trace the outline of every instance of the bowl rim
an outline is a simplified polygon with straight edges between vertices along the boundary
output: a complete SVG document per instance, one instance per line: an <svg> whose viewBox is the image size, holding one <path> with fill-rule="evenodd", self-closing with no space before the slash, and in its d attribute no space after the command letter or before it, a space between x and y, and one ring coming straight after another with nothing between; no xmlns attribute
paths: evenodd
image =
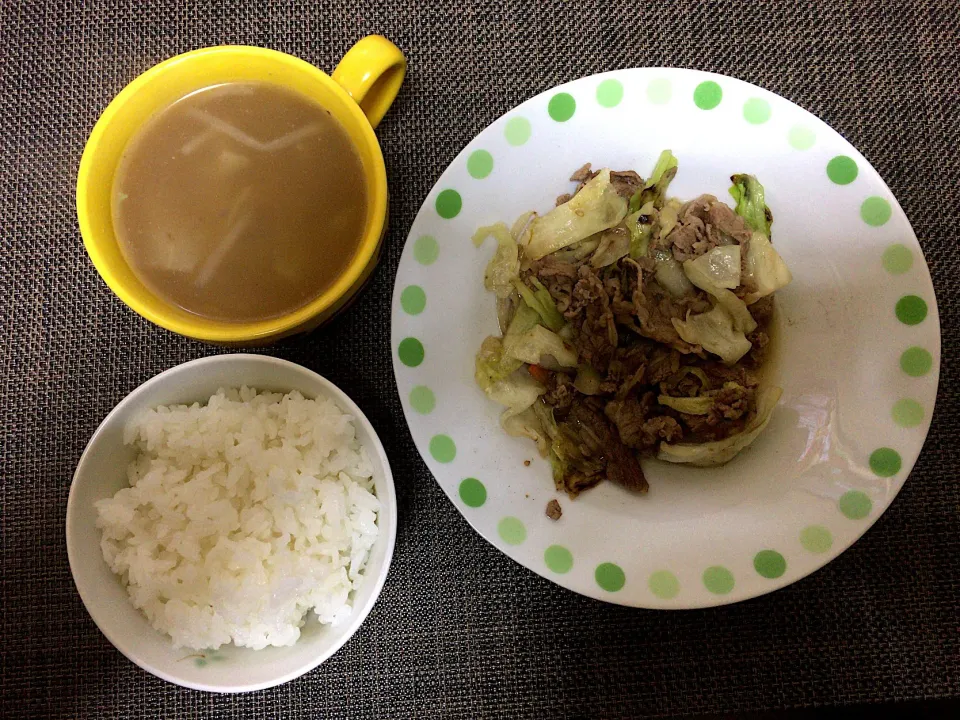
<svg viewBox="0 0 960 720"><path fill-rule="evenodd" d="M389 460L378 435L366 415L346 393L322 375L294 362L270 356L248 353L236 353L199 358L176 365L152 377L127 394L104 418L90 437L77 463L71 482L67 504L65 526L65 541L72 580L87 613L104 636L122 655L145 671L165 681L191 689L224 694L256 691L277 686L295 679L314 669L331 657L350 640L366 619L379 598L391 566L396 543L397 517L396 489ZM234 362L238 360L250 361L291 369L319 382L341 408L348 412L370 435L373 444L367 450L374 451L383 466L386 497L378 497L383 506L378 519L378 531L387 533L384 560L375 577L365 574L365 582L373 582L373 590L367 602L361 607L354 606L354 616L339 639L308 662L294 670L270 680L256 683L217 686L185 680L139 659L132 644L112 630L108 624L102 622L91 608L94 599L80 590L77 553L80 549L72 542L77 512L75 490L80 482L81 470L108 423L124 409L150 390L169 381L183 370L209 365ZM384 514L388 520L383 524Z"/></svg>

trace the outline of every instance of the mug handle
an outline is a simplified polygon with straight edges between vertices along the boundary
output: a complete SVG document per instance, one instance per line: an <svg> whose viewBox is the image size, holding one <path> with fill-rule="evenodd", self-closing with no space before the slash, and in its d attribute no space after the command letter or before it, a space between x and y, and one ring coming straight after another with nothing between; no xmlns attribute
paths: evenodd
<svg viewBox="0 0 960 720"><path fill-rule="evenodd" d="M396 97L405 75L407 63L402 53L390 40L378 35L370 35L359 40L344 56L333 72L332 77L359 105L374 129L378 125Z"/></svg>

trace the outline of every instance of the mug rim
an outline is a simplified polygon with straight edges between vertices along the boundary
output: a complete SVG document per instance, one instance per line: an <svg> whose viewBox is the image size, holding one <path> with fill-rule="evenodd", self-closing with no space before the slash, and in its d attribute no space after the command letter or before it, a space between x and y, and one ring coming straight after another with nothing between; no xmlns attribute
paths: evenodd
<svg viewBox="0 0 960 720"><path fill-rule="evenodd" d="M100 277L122 302L143 318L174 333L206 342L237 343L275 338L292 332L316 319L349 294L376 253L385 232L388 194L385 163L379 142L369 121L357 102L323 70L300 58L277 50L247 45L218 45L196 49L173 56L149 68L129 82L110 102L98 118L85 144L77 172L76 203L79 226L84 246ZM347 267L330 287L302 307L278 317L254 322L234 322L214 320L197 316L198 322L211 323L217 326L202 328L193 322L150 310L141 303L134 292L109 269L101 249L101 240L94 237L87 205L93 162L103 137L109 133L118 111L132 98L146 89L160 76L173 72L198 58L218 54L276 62L311 76L343 100L347 111L374 157L373 168L363 174L368 177L374 219L365 230L358 248ZM289 86L282 78L272 81L281 86ZM169 301L159 297L163 305L173 307Z"/></svg>

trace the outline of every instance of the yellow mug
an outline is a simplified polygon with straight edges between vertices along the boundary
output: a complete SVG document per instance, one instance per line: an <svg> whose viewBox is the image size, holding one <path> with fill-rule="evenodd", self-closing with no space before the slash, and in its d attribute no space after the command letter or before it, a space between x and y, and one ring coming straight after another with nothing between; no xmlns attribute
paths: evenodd
<svg viewBox="0 0 960 720"><path fill-rule="evenodd" d="M102 279L123 302L147 320L176 333L204 341L221 344L252 344L271 341L316 327L344 308L360 289L375 267L386 226L388 200L385 164L374 130L396 97L405 74L406 60L398 48L386 38L368 35L350 49L330 76L301 59L273 50L242 46L223 46L200 49L168 59L140 75L117 95L97 121L82 155L77 180L77 214L85 248ZM259 81L282 85L317 101L337 118L348 133L362 160L369 198L364 236L353 260L331 288L302 308L281 317L258 322L234 323L212 320L190 313L156 296L137 278L123 256L112 224L111 201L113 181L126 145L151 116L191 92L220 83Z"/></svg>

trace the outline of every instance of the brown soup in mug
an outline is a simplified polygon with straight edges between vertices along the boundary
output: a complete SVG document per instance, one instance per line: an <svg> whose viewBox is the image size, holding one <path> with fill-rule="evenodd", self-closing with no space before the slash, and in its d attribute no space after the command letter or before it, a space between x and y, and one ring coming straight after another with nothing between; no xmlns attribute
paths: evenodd
<svg viewBox="0 0 960 720"><path fill-rule="evenodd" d="M276 318L304 306L331 286L348 265L358 249L366 224L368 196L361 158L339 121L319 104L286 88L264 83L228 83L204 89L184 97L152 117L126 147L113 186L112 215L120 248L135 274L155 295L192 313L219 321L248 322Z"/></svg>

